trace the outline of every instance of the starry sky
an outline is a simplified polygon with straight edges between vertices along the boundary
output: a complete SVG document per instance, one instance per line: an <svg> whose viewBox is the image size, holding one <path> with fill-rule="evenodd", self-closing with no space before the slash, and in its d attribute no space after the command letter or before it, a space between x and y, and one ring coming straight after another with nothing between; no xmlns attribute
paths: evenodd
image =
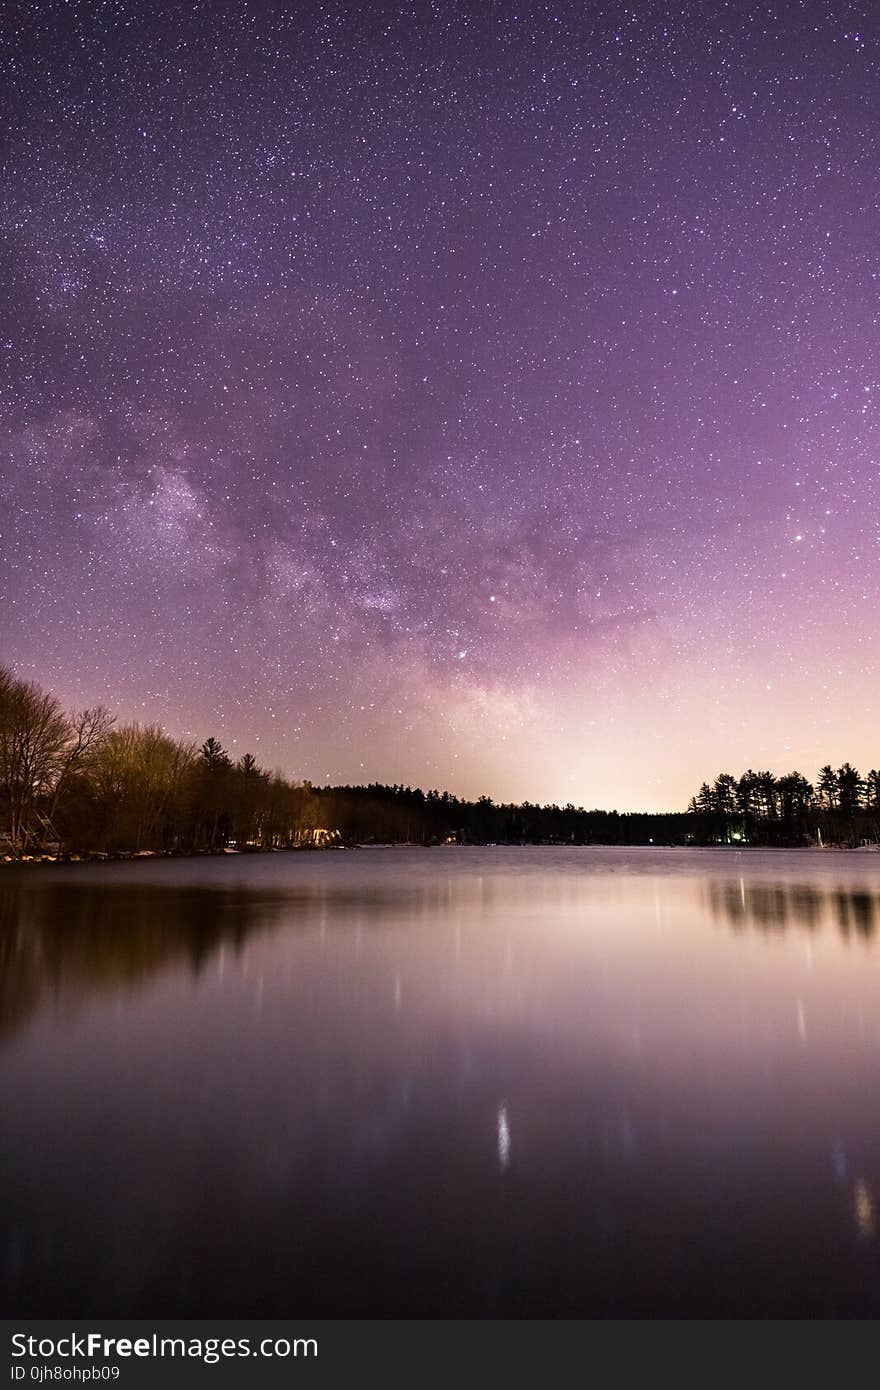
<svg viewBox="0 0 880 1390"><path fill-rule="evenodd" d="M880 601L880 17L871 3L449 3L93 3L9 4L0 51L4 124L0 533L0 657L74 706L103 701L126 719L158 719L175 735L219 737L230 749L314 782L400 781L474 795L638 809L681 809L699 782L723 769L877 765Z"/></svg>

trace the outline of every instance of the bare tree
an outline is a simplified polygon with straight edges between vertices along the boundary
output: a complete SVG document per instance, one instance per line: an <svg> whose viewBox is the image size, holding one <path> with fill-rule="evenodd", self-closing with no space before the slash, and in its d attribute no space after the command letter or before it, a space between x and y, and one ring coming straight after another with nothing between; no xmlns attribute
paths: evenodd
<svg viewBox="0 0 880 1390"><path fill-rule="evenodd" d="M130 724L110 731L100 745L91 775L98 795L116 813L116 837L120 844L137 850L160 847L168 814L175 802L184 792L187 775L195 762L195 746L174 741L157 725Z"/></svg>
<svg viewBox="0 0 880 1390"><path fill-rule="evenodd" d="M72 727L54 696L43 691L35 684L17 679L11 672L4 670L0 682L0 781L8 803L10 840L17 853L25 853L37 835L39 802L53 794L63 768L72 737Z"/></svg>
<svg viewBox="0 0 880 1390"><path fill-rule="evenodd" d="M82 710L71 717L69 723L70 734L68 747L59 770L52 799L47 814L48 825L53 825L61 799L75 777L89 771L112 729L115 719L102 705Z"/></svg>

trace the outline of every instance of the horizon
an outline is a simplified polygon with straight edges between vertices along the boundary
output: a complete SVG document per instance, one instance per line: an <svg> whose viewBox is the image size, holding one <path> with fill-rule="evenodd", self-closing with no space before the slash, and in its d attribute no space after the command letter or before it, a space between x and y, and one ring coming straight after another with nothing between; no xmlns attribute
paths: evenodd
<svg viewBox="0 0 880 1390"><path fill-rule="evenodd" d="M227 742L221 734L190 730L177 733L142 707L134 718L125 718L101 705L104 714L109 716L109 731L126 727L158 728L162 734L187 746L195 753L203 752L209 743L217 744L215 752L235 764L245 757L253 757L259 771L270 776L280 776L293 785L306 785L319 791L397 787L427 796L431 793L450 796L460 801L474 803L484 797L497 806L572 807L580 812L605 814L659 816L688 814L690 801L725 777L740 781L754 773L759 776L768 773L775 782L792 774L806 777L811 790L817 790L821 774L827 768L836 773L851 769L863 783L879 775L868 766L859 767L846 757L839 763L828 760L818 768L806 771L789 763L782 769L760 765L753 760L737 772L732 772L730 767L706 773L693 788L685 806L635 808L550 797L542 800L526 795L513 798L496 796L487 787L467 793L458 792L444 782L421 782L380 776L342 781L320 780L304 772L274 764L261 763L245 740L241 748L234 739ZM37 682L12 668L5 668L14 680L31 682L38 692L57 698L55 692L46 690ZM59 703L59 710L68 718L78 712ZM83 710L97 707L87 702L78 707Z"/></svg>

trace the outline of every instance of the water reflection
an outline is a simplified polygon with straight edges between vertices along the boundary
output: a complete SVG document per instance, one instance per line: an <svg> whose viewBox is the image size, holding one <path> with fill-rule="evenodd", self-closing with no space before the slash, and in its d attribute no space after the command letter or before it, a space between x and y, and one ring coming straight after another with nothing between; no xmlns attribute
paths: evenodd
<svg viewBox="0 0 880 1390"><path fill-rule="evenodd" d="M215 956L223 973L226 947L237 957L254 931L296 928L326 933L328 908L332 908L335 923L354 922L356 954L361 952L363 929L399 919L418 920L438 917L449 904L448 886L434 883L337 885L326 882L300 884L273 891L243 884L224 886L209 882L120 881L105 869L71 876L14 869L0 877L0 1042L42 1008L71 1011L92 995L122 991L131 996L158 975L183 964L194 979L201 975ZM394 978L394 1008L401 1009L402 982L398 971ZM178 866L153 864L158 873ZM263 986L258 978L257 1002Z"/></svg>
<svg viewBox="0 0 880 1390"><path fill-rule="evenodd" d="M861 1179L856 1182L854 1192L854 1208L857 1227L860 1238L866 1241L873 1241L876 1235L876 1208L873 1196L866 1183Z"/></svg>
<svg viewBox="0 0 880 1390"><path fill-rule="evenodd" d="M0 1112L15 1116L0 1146L0 1299L12 1313L77 1316L307 1315L342 1316L779 1316L880 1313L880 1124L869 1103L880 1078L880 953L853 949L878 923L879 866L861 856L533 850L269 857L0 876L0 993L6 1044L0 1052Z"/></svg>
<svg viewBox="0 0 880 1390"><path fill-rule="evenodd" d="M506 1104L502 1103L498 1108L497 1119L497 1135L499 1170L503 1173L507 1170L510 1159L510 1131Z"/></svg>
<svg viewBox="0 0 880 1390"><path fill-rule="evenodd" d="M861 889L849 889L843 886L824 888L804 883L769 884L765 882L751 882L742 877L722 880L707 879L705 883L706 901L714 917L725 921L735 929L753 929L764 932L781 932L793 927L814 934L828 924L834 925L843 938L856 937L868 941L874 936L880 916L880 896Z"/></svg>
<svg viewBox="0 0 880 1390"><path fill-rule="evenodd" d="M96 893L92 885L84 892L68 884L45 879L31 883L11 878L0 890L0 1037L17 1028L42 1007L50 1005L56 1010L70 1010L90 995L121 991L131 995L164 969L182 964L196 978L221 946L239 953L251 931L265 915L259 897L241 890L206 896L203 892L132 886L110 886Z"/></svg>

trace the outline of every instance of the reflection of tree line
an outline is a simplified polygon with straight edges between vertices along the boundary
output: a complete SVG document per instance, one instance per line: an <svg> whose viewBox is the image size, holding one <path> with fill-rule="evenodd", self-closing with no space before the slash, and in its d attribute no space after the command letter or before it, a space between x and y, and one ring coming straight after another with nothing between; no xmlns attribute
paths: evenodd
<svg viewBox="0 0 880 1390"><path fill-rule="evenodd" d="M227 944L237 951L263 915L263 899L251 892L196 892L176 887L166 891L142 886L102 886L100 892L82 891L68 883L42 881L23 884L15 879L4 881L0 902L0 1034L12 1030L51 999L62 1005L74 1004L86 995L117 990L133 992L170 964L184 962L196 974L221 945Z"/></svg>
<svg viewBox="0 0 880 1390"><path fill-rule="evenodd" d="M820 929L826 919L832 920L842 935L871 939L880 920L880 897L865 890L852 890L839 887L827 891L807 884L773 885L735 880L707 882L707 899L714 916L726 921L735 928L753 927L766 931L776 931L795 926L812 932Z"/></svg>
<svg viewBox="0 0 880 1390"><path fill-rule="evenodd" d="M15 1030L43 1006L74 1007L88 996L116 991L134 993L167 968L184 965L196 976L224 945L237 953L253 932L290 924L313 929L330 914L334 922L382 928L398 916L412 923L450 910L450 889L444 881L392 887L373 884L306 884L281 892L247 887L223 889L174 885L91 883L14 872L4 875L0 897L0 1036ZM458 902L473 901L474 894L485 896L485 885L467 885Z"/></svg>

